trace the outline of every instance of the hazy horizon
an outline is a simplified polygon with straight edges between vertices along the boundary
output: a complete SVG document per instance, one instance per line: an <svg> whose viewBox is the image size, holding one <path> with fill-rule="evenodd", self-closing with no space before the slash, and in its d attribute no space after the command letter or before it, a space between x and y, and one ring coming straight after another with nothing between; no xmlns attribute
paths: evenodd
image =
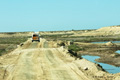
<svg viewBox="0 0 120 80"><path fill-rule="evenodd" d="M73 30L73 31L86 30L97 30L95 29L82 29L76 30L72 29L72 30L53 30L56 31L72 31ZM52 30L50 31L16 31L17 32L52 32ZM12 32L10 33L15 32L15 31L10 31L8 32L0 32L1 33L7 33Z"/></svg>
<svg viewBox="0 0 120 80"><path fill-rule="evenodd" d="M35 31L55 31L70 30L74 30L93 29L98 29L102 27L112 26L116 25L120 25L119 21L120 13L120 9L119 11L120 6L119 3L120 1L118 0L107 0L103 1L99 0L89 0L91 1L85 0L62 0L44 0L46 1L38 0L19 0L21 1L11 0L7 1L3 0L4 1L0 1L0 32L16 32Z"/></svg>

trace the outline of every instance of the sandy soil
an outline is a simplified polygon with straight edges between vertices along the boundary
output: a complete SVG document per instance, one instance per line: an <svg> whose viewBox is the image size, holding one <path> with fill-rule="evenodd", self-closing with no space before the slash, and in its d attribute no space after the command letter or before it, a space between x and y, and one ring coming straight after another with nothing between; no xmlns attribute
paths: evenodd
<svg viewBox="0 0 120 80"><path fill-rule="evenodd" d="M120 26L111 26L109 27L103 27L94 31L86 32L77 34L76 32L74 35L71 36L110 36L119 35L120 33Z"/></svg>
<svg viewBox="0 0 120 80"><path fill-rule="evenodd" d="M67 52L67 50L62 47L58 48L53 48L49 46L53 45L55 45L50 42L46 41L45 39L41 39L41 42L33 42L32 44L31 40L29 40L26 42L25 42L23 46L20 46L12 52L6 55L4 55L1 57L0 58L0 80L120 80L120 74L110 74L106 72L102 71L102 70L98 65L88 61L84 59L77 59L73 57L70 56Z"/></svg>

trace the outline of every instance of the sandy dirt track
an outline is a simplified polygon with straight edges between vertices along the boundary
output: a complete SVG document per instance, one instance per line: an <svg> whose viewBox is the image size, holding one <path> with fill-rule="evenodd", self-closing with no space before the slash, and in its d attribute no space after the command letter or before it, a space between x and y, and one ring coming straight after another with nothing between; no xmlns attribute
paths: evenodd
<svg viewBox="0 0 120 80"><path fill-rule="evenodd" d="M22 48L21 47L17 49L11 53L9 55L7 60L2 60L7 64L5 68L6 68L3 74L2 76L1 74L0 80L106 80L104 79L98 79L93 77L92 75L105 75L105 73L98 70L94 64L83 59L83 61L89 62L87 63L82 63L82 60L75 60L75 58L69 56L66 52L62 47L60 48L51 48L48 46L53 44L50 44L46 41L43 39L41 39L41 42L26 42ZM92 69L88 70L88 72L83 71L84 64L85 65L89 66L87 67ZM94 66L94 69L93 73L89 71L93 70L93 68L90 66ZM83 65L80 66L80 61ZM112 79L111 80L115 80L113 79ZM109 80L111 79L107 79ZM98 74L99 73L101 74Z"/></svg>

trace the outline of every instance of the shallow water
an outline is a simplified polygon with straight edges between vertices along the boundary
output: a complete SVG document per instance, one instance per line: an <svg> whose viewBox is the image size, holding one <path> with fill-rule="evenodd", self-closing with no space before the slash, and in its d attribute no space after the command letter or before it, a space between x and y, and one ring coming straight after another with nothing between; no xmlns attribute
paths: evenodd
<svg viewBox="0 0 120 80"><path fill-rule="evenodd" d="M116 43L120 43L120 41L106 41L102 42L90 42L93 43L105 43L109 42Z"/></svg>
<svg viewBox="0 0 120 80"><path fill-rule="evenodd" d="M117 50L116 53L120 54L120 50Z"/></svg>
<svg viewBox="0 0 120 80"><path fill-rule="evenodd" d="M120 73L120 67L115 67L115 66L103 63L97 62L94 60L100 58L99 56L94 56L86 55L82 55L82 57L90 61L101 65L103 68L104 69L108 72L113 74L116 73Z"/></svg>
<svg viewBox="0 0 120 80"><path fill-rule="evenodd" d="M100 43L104 43L111 42L109 41L105 41L103 42L90 42L92 43L96 43L94 44ZM113 43L120 43L120 41L111 41ZM120 54L120 50L117 50L116 53Z"/></svg>

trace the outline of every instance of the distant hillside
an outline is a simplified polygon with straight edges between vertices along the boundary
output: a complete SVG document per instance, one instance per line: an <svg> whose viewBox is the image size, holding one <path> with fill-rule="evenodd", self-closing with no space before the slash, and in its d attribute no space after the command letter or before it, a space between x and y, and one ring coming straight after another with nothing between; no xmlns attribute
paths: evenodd
<svg viewBox="0 0 120 80"><path fill-rule="evenodd" d="M120 25L118 26L113 26L107 27L103 27L99 29L95 30L96 29L86 30L76 30L62 31L40 31L39 34L42 35L52 35L50 36L55 35L64 35L62 36L67 35L69 35L69 37L72 36L109 36L120 35ZM0 37L9 37L24 36L30 36L35 32L7 32L5 33L0 33Z"/></svg>
<svg viewBox="0 0 120 80"><path fill-rule="evenodd" d="M33 32L1 32L0 35L0 37L16 37L23 36L24 37L31 36Z"/></svg>
<svg viewBox="0 0 120 80"><path fill-rule="evenodd" d="M109 27L104 27L97 30L87 32L79 34L71 35L74 36L110 36L119 35L120 33L120 26L111 26Z"/></svg>
<svg viewBox="0 0 120 80"><path fill-rule="evenodd" d="M41 36L42 35L72 35L79 34L87 32L94 31L96 29L90 29L92 30L89 29L87 30L74 30L62 31L47 31L39 32Z"/></svg>

